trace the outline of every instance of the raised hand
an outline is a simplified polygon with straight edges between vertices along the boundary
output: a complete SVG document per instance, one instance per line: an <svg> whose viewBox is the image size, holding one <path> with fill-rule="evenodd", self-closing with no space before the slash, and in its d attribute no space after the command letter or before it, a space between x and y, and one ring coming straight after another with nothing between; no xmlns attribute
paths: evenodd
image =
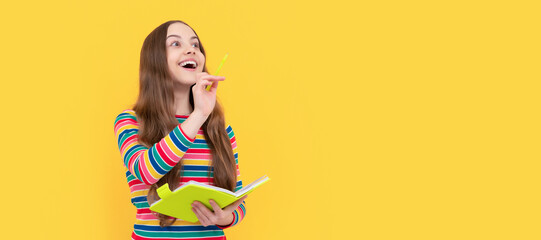
<svg viewBox="0 0 541 240"><path fill-rule="evenodd" d="M219 81L224 81L225 77L221 76L217 76L211 75L205 72L201 72L196 74L196 84L192 88L194 99L194 112L197 112L203 116L208 116L213 111L216 101L216 94ZM205 89L208 85L212 85L209 92Z"/></svg>

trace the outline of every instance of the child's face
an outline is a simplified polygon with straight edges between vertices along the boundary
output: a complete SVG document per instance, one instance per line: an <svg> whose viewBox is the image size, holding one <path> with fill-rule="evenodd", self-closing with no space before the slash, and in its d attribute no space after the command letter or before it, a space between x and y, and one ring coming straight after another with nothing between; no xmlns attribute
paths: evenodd
<svg viewBox="0 0 541 240"><path fill-rule="evenodd" d="M186 85L191 85L196 83L196 73L202 72L205 62L205 57L200 50L199 45L199 41L191 28L181 23L173 23L168 28L166 42L167 62L170 73L174 81ZM188 59L192 59L196 64L195 68L189 68L194 67L193 64L189 64L184 67L183 68L181 63Z"/></svg>

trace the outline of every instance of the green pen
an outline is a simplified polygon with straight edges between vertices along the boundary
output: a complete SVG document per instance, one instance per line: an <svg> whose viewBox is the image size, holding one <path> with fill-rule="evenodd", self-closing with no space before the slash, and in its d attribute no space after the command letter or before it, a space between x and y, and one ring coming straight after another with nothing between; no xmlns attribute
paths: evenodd
<svg viewBox="0 0 541 240"><path fill-rule="evenodd" d="M226 53L217 69L214 75L216 75L216 77L219 72L221 68L226 60L228 56L228 53ZM206 88L207 91L209 91L212 85L208 85Z"/></svg>

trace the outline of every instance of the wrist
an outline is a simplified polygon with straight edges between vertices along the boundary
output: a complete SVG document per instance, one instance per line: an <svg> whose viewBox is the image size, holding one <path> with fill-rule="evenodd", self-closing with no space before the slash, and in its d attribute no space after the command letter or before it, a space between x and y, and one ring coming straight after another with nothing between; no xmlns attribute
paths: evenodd
<svg viewBox="0 0 541 240"><path fill-rule="evenodd" d="M202 122L205 122L209 115L207 115L196 109L190 114L190 117L192 117Z"/></svg>
<svg viewBox="0 0 541 240"><path fill-rule="evenodd" d="M197 133L206 120L206 117L205 117L197 111L193 111L189 116L184 122L180 124L183 131L189 138L194 139L197 135Z"/></svg>
<svg viewBox="0 0 541 240"><path fill-rule="evenodd" d="M223 227L231 225L233 223L234 219L233 213L229 214L228 213L227 217L224 218L218 221L216 225L223 226Z"/></svg>

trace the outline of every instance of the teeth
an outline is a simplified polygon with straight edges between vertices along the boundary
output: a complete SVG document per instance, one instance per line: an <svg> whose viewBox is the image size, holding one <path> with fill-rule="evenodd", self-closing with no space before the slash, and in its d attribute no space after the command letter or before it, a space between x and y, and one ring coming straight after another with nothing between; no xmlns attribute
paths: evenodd
<svg viewBox="0 0 541 240"><path fill-rule="evenodd" d="M194 61L189 60L189 61L182 62L180 65L182 67L186 66L188 64L192 64L196 67L197 67L197 63Z"/></svg>

